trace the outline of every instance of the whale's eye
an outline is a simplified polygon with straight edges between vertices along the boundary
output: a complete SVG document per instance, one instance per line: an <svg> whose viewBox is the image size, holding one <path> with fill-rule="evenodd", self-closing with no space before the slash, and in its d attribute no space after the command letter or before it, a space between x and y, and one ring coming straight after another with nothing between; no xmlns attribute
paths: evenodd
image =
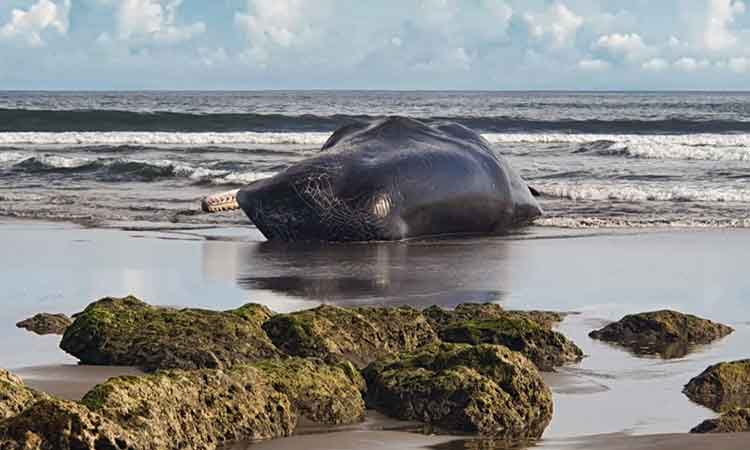
<svg viewBox="0 0 750 450"><path fill-rule="evenodd" d="M391 209L391 200L390 196L386 193L378 193L373 199L371 203L371 210L372 214L379 218L385 218L390 213Z"/></svg>

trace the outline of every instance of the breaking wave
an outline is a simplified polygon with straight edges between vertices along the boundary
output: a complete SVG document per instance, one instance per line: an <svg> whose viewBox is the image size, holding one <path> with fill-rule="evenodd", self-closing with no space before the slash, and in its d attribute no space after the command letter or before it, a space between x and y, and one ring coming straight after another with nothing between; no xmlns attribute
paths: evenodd
<svg viewBox="0 0 750 450"><path fill-rule="evenodd" d="M515 144L531 145L536 144L544 145L567 144L573 148L573 153L600 156L614 156L649 159L711 160L718 161L750 161L750 134L623 135L566 134L554 133L532 134L502 133L484 133L483 137L492 144L510 147ZM328 139L331 133L323 132L98 132L9 132L0 134L0 146L5 147L22 145L41 146L75 146L84 147L90 151L113 151L132 152L158 145L179 146L184 150L196 148L207 152L212 146L265 145L294 145L318 147ZM0 155L0 163L14 155L10 152Z"/></svg>
<svg viewBox="0 0 750 450"><path fill-rule="evenodd" d="M645 184L633 185L605 183L558 183L554 184L535 185L536 189L546 196L562 198L578 201L584 200L607 201L645 202L650 201L691 202L750 202L750 190L739 187L717 187L672 185L666 186Z"/></svg>
<svg viewBox="0 0 750 450"><path fill-rule="evenodd" d="M29 174L57 174L76 175L80 178L89 177L98 181L113 182L144 181L156 181L167 178L187 178L197 183L227 185L238 185L247 184L260 179L272 176L277 172L272 171L234 170L195 166L185 163L168 160L152 160L148 161L132 159L92 159L80 157L70 157L57 155L29 156L24 157L20 154L15 156L20 157L7 170Z"/></svg>

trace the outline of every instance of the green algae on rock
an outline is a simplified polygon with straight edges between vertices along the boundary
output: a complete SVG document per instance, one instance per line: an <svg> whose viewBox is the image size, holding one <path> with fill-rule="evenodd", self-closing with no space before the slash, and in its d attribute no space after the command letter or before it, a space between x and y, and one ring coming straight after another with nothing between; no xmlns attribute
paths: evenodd
<svg viewBox="0 0 750 450"><path fill-rule="evenodd" d="M720 412L728 411L734 408L750 408L750 359L729 362L723 362L710 366L699 375L690 380L683 391L692 401Z"/></svg>
<svg viewBox="0 0 750 450"><path fill-rule="evenodd" d="M425 348L419 352L401 355L391 360L374 362L363 371L368 387L367 397L368 405L398 419L421 421L444 430L474 433L501 438L510 441L538 439L551 420L553 409L551 393L534 365L522 355L503 346L486 344L476 345L442 343Z"/></svg>
<svg viewBox="0 0 750 450"><path fill-rule="evenodd" d="M434 329L438 330L457 321L489 319L508 317L522 317L533 321L546 328L550 329L555 325L563 320L569 313L550 311L544 311L532 310L528 311L514 310L505 310L501 305L494 303L464 303L457 306L452 310L447 310L437 306L432 306L422 311Z"/></svg>
<svg viewBox="0 0 750 450"><path fill-rule="evenodd" d="M113 378L89 391L80 402L92 411L118 424L142 441L152 443L154 448L165 449L214 448L224 443L240 440L256 440L290 435L296 426L296 418L288 396L277 391L268 381L262 370L247 366L238 366L225 370L206 369L186 371L181 370L161 371L150 375Z"/></svg>
<svg viewBox="0 0 750 450"><path fill-rule="evenodd" d="M276 346L289 355L308 357L319 357L327 361L349 361L360 368L375 360L393 355L399 352L412 351L420 347L437 342L437 335L422 314L414 308L406 307L387 308L383 307L344 308L327 305L322 305L316 308L287 314L280 314L273 317L264 324L263 328Z"/></svg>
<svg viewBox="0 0 750 450"><path fill-rule="evenodd" d="M46 398L31 405L18 414L0 421L0 448L5 450L156 450L160 448L153 445L149 439L137 439L117 424L91 411L83 405L73 402L50 398Z"/></svg>
<svg viewBox="0 0 750 450"><path fill-rule="evenodd" d="M610 324L599 330L594 330L588 334L591 338L619 344L628 348L636 354L659 355L664 358L676 358L684 356L696 345L707 344L730 334L734 331L731 327L692 315L669 310L654 311L624 316L621 320Z"/></svg>
<svg viewBox="0 0 750 450"><path fill-rule="evenodd" d="M706 420L689 431L692 433L723 433L746 432L750 432L750 408L736 408L726 412L717 418Z"/></svg>
<svg viewBox="0 0 750 450"><path fill-rule="evenodd" d="M277 357L281 355L260 327L272 314L265 306L249 304L237 309L224 312L189 308L181 309L151 306L132 296L122 298L105 298L93 303L77 316L63 336L60 347L86 364L99 365L119 365L138 366L148 371L176 368L181 369L220 368L267 358Z"/></svg>
<svg viewBox="0 0 750 450"><path fill-rule="evenodd" d="M21 321L15 325L19 328L23 328L36 334L41 335L46 335L51 334L62 335L68 327L72 324L72 320L67 315L63 314L39 313L32 317Z"/></svg>
<svg viewBox="0 0 750 450"><path fill-rule="evenodd" d="M364 420L365 405L362 393L366 390L364 379L349 361L338 364L328 364L318 358L290 358L281 360L269 360L253 363L253 366L262 371L268 381L276 390L287 395L298 415L317 423L334 425L355 423Z"/></svg>
<svg viewBox="0 0 750 450"><path fill-rule="evenodd" d="M464 304L458 306L453 312L436 307L427 308L424 312L443 341L458 343L479 344L483 343L504 345L512 350L520 352L530 359L540 370L551 371L557 366L579 361L583 358L582 350L560 333L551 329L551 316L546 312L536 320L531 319L533 312L511 312L503 310L499 305L489 304Z"/></svg>
<svg viewBox="0 0 750 450"><path fill-rule="evenodd" d="M32 404L47 397L46 395L28 388L20 378L6 370L0 369L0 420L17 415Z"/></svg>

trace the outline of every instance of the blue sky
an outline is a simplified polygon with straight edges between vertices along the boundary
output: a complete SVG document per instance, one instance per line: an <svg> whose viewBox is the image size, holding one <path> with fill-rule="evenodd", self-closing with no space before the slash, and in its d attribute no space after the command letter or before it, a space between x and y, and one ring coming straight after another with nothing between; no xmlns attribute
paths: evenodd
<svg viewBox="0 0 750 450"><path fill-rule="evenodd" d="M534 89L750 89L750 6L739 0L385 0L379 1L329 0L0 0L0 89Z"/></svg>

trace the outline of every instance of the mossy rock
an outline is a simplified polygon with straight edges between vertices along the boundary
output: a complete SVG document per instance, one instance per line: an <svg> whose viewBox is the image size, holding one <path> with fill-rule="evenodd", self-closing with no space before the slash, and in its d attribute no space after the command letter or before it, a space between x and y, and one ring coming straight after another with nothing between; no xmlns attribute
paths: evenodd
<svg viewBox="0 0 750 450"><path fill-rule="evenodd" d="M62 349L81 360L85 364L138 366L148 371L177 368L181 369L222 368L263 359L277 357L282 355L262 330L261 324L273 315L265 306L250 304L237 309L223 312L189 308L181 309L151 306L132 296L122 298L104 298L88 306L67 329L60 343Z"/></svg>
<svg viewBox="0 0 750 450"><path fill-rule="evenodd" d="M670 310L655 311L624 316L621 320L610 324L601 329L588 333L591 338L619 344L628 348L635 353L641 355L658 355L664 358L675 358L682 357L691 351L694 346L710 343L728 335L734 331L731 327L692 315Z"/></svg>
<svg viewBox="0 0 750 450"><path fill-rule="evenodd" d="M737 408L727 412L716 418L707 420L692 429L690 433L723 433L750 432L750 408Z"/></svg>
<svg viewBox="0 0 750 450"><path fill-rule="evenodd" d="M710 408L718 412L728 411L735 408L750 408L750 359L729 362L723 362L710 366L699 375L690 380L683 391L690 399L697 403Z"/></svg>
<svg viewBox="0 0 750 450"><path fill-rule="evenodd" d="M21 321L15 325L19 328L23 328L36 334L41 335L55 334L60 335L64 334L65 330L71 325L72 321L67 315L63 314L39 313L32 317Z"/></svg>
<svg viewBox="0 0 750 450"><path fill-rule="evenodd" d="M157 449L215 448L224 443L240 440L256 440L290 435L296 426L296 416L288 396L275 390L262 370L247 366L237 366L226 370L207 369L187 371L180 370L162 371L150 375L113 378L89 391L80 402L92 411L123 427L141 440L152 443Z"/></svg>
<svg viewBox="0 0 750 450"><path fill-rule="evenodd" d="M445 431L474 433L500 438L511 442L538 439L551 420L553 409L551 393L534 365L522 355L503 346L486 344L476 345L442 343L426 348L416 353L403 354L394 359L372 363L363 372L368 385L367 400L369 406L395 418L421 421Z"/></svg>
<svg viewBox="0 0 750 450"><path fill-rule="evenodd" d="M414 308L406 307L387 308L379 307L345 308L327 305L323 305L313 309L274 316L264 324L263 328L276 346L289 355L305 357L318 357L330 362L348 361L360 368L375 360L406 351L412 351L420 347L437 342L438 337L423 315Z"/></svg>
<svg viewBox="0 0 750 450"><path fill-rule="evenodd" d="M355 423L364 420L365 408L363 393L366 389L364 380L359 372L351 363L328 364L318 358L290 358L281 360L270 360L254 363L253 366L261 370L270 384L278 391L287 395L298 415L317 423L334 425Z"/></svg>
<svg viewBox="0 0 750 450"><path fill-rule="evenodd" d="M551 329L550 321L533 320L525 313L504 311L499 305L487 304L463 304L451 312L434 306L424 312L443 341L457 343L480 344L484 343L504 345L512 350L520 352L530 359L541 370L550 371L557 367L568 363L580 361L583 357L582 350L560 333Z"/></svg>
<svg viewBox="0 0 750 450"><path fill-rule="evenodd" d="M0 447L4 450L155 450L160 449L148 439L139 439L115 423L93 412L78 403L48 398L36 402L17 415L6 419L0 422Z"/></svg>
<svg viewBox="0 0 750 450"><path fill-rule="evenodd" d="M477 320L510 317L514 317L525 318L535 322L541 326L550 329L557 324L565 319L568 313L549 311L529 310L531 311L509 310L505 310L501 305L494 303L464 303L457 306L452 310L447 310L437 306L433 306L426 309L423 312L432 326L437 330L458 321Z"/></svg>
<svg viewBox="0 0 750 450"><path fill-rule="evenodd" d="M17 415L32 404L48 397L44 394L40 393L28 388L20 378L5 370L0 369L0 420Z"/></svg>

